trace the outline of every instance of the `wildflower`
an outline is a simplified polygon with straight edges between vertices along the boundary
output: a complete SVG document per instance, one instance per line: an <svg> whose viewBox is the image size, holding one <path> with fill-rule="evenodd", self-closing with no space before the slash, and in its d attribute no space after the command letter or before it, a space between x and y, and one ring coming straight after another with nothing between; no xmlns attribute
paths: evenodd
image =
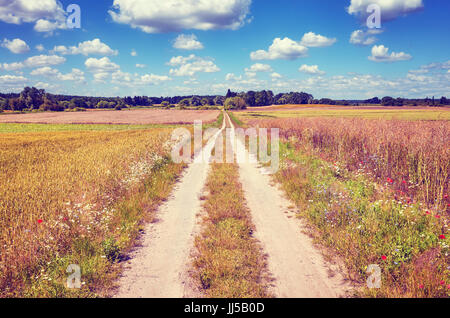
<svg viewBox="0 0 450 318"><path fill-rule="evenodd" d="M435 218L440 219L442 217L440 215L436 215Z"/></svg>
<svg viewBox="0 0 450 318"><path fill-rule="evenodd" d="M447 193L445 196L444 194L444 198L447 199L448 197Z"/></svg>
<svg viewBox="0 0 450 318"><path fill-rule="evenodd" d="M445 281L441 280L440 283L440 285L444 286L445 285Z"/></svg>
<svg viewBox="0 0 450 318"><path fill-rule="evenodd" d="M387 182L391 184L393 184L394 180L390 178L387 178Z"/></svg>
<svg viewBox="0 0 450 318"><path fill-rule="evenodd" d="M38 224L44 223L43 222L43 220L41 219L39 219L37 220Z"/></svg>
<svg viewBox="0 0 450 318"><path fill-rule="evenodd" d="M404 180L402 180L403 185L404 184L406 184L408 183Z"/></svg>
<svg viewBox="0 0 450 318"><path fill-rule="evenodd" d="M446 237L445 235L441 235L440 234L439 239L443 240L447 238Z"/></svg>
<svg viewBox="0 0 450 318"><path fill-rule="evenodd" d="M427 215L431 215L432 214L428 211L427 210L425 214Z"/></svg>
<svg viewBox="0 0 450 318"><path fill-rule="evenodd" d="M424 285L422 284L420 284L419 287L419 289L424 289Z"/></svg>
<svg viewBox="0 0 450 318"><path fill-rule="evenodd" d="M381 258L384 262L387 258L387 256L386 255L382 255Z"/></svg>

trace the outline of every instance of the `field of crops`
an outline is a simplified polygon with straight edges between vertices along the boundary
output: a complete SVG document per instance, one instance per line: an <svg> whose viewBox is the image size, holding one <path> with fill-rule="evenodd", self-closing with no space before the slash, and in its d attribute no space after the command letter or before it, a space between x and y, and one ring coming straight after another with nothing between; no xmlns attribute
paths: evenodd
<svg viewBox="0 0 450 318"><path fill-rule="evenodd" d="M450 295L449 219L450 215L449 183L450 169L450 122L446 120L414 120L316 117L310 118L285 118L286 112L279 112L276 119L264 118L250 120L247 114L237 113L247 126L256 126L268 128L281 128L281 168L275 178L282 186L288 196L299 208L301 216L309 221L316 239L342 258L350 272L350 278L365 287L369 265L374 264L382 269L381 289L362 288L360 295L382 297L444 297Z"/></svg>
<svg viewBox="0 0 450 318"><path fill-rule="evenodd" d="M450 108L436 108L432 109L415 107L415 108L381 107L336 107L331 106L301 107L297 105L295 106L259 107L253 108L249 108L244 112L238 114L244 118L249 119L280 118L293 118L316 117L327 117L340 118L344 117L357 118L386 119L422 120L450 120Z"/></svg>
<svg viewBox="0 0 450 318"><path fill-rule="evenodd" d="M137 235L144 220L150 220L157 204L168 195L171 187L182 167L171 163L169 155L171 130L166 128L155 128L150 130L45 132L25 133L4 133L0 135L0 221L2 225L0 233L0 296L31 296L48 297L71 296L93 296L98 289L107 288L113 274L112 261L120 257L122 250L126 250ZM83 270L83 287L78 290L66 289L67 267L71 264L79 264ZM47 126L48 131L55 127Z"/></svg>

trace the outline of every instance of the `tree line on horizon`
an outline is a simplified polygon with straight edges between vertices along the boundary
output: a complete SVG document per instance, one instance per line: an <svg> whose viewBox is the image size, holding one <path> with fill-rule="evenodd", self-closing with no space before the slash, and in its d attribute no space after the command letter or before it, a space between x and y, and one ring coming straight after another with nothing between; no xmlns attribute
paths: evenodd
<svg viewBox="0 0 450 318"><path fill-rule="evenodd" d="M248 107L296 104L313 104L351 106L378 105L385 106L433 106L437 107L450 105L450 100L443 96L439 99L432 98L418 99L395 98L387 96L381 99L377 97L365 100L335 100L327 98L314 99L313 95L303 92L295 92L275 94L269 90L240 92L228 91L226 95L210 95L202 96L198 95L165 97L132 96L120 97L96 97L61 95L50 94L43 89L38 89L34 87L25 87L23 91L18 94L14 93L0 94L0 112L5 110L20 111L81 111L87 109L114 109L118 110L131 107L145 107L159 105L165 108L172 108L177 106L179 109L192 108L207 109L211 107L224 106L228 109L244 109Z"/></svg>

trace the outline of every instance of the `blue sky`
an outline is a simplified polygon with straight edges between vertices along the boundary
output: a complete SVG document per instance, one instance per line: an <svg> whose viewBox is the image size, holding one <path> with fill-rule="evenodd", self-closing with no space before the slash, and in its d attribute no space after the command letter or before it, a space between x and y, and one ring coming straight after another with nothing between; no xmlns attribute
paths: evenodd
<svg viewBox="0 0 450 318"><path fill-rule="evenodd" d="M100 96L122 96L133 95L166 96L198 94L225 94L228 88L238 91L270 89L275 92L306 91L318 98L326 97L351 99L390 95L403 97L450 96L450 18L450 2L446 0L224 0L118 0L112 1L0 0L0 92L19 91L25 86L37 86L53 93ZM66 9L71 3L78 4L81 10L81 29L68 29L66 21ZM371 4L378 4L381 11L381 29L367 28L367 7Z"/></svg>

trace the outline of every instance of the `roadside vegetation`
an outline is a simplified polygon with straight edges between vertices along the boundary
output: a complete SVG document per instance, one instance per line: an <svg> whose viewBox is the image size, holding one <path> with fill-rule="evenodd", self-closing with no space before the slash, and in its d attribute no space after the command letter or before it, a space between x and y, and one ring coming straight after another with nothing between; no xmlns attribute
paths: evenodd
<svg viewBox="0 0 450 318"><path fill-rule="evenodd" d="M246 123L251 126L281 128L281 167L275 178L282 186L288 196L299 208L300 216L308 220L316 240L329 247L342 258L349 270L351 278L361 284L360 296L379 297L450 297L449 216L450 202L448 197L449 165L450 150L448 146L448 121L423 122L411 122L395 120L337 119L319 118L303 118L298 119L254 120ZM370 264L380 265L382 274L381 289L370 289L365 287L369 275L367 271Z"/></svg>
<svg viewBox="0 0 450 318"><path fill-rule="evenodd" d="M214 298L255 298L270 297L267 291L267 270L264 256L258 242L252 235L254 228L250 216L250 212L246 206L242 186L239 181L239 175L238 166L234 164L212 164L210 173L207 180L206 189L208 193L204 198L204 207L206 214L203 219L203 225L201 233L195 240L195 244L197 252L194 262L194 278L205 297Z"/></svg>
<svg viewBox="0 0 450 318"><path fill-rule="evenodd" d="M0 233L0 297L93 297L107 293L117 275L120 266L115 265L132 245L144 223L152 220L157 207L169 194L183 166L173 164L170 159L170 129L155 128L151 130L46 132L2 134L0 140L0 218L2 226ZM68 274L66 270L71 263L81 267L82 289L68 289L66 285Z"/></svg>

